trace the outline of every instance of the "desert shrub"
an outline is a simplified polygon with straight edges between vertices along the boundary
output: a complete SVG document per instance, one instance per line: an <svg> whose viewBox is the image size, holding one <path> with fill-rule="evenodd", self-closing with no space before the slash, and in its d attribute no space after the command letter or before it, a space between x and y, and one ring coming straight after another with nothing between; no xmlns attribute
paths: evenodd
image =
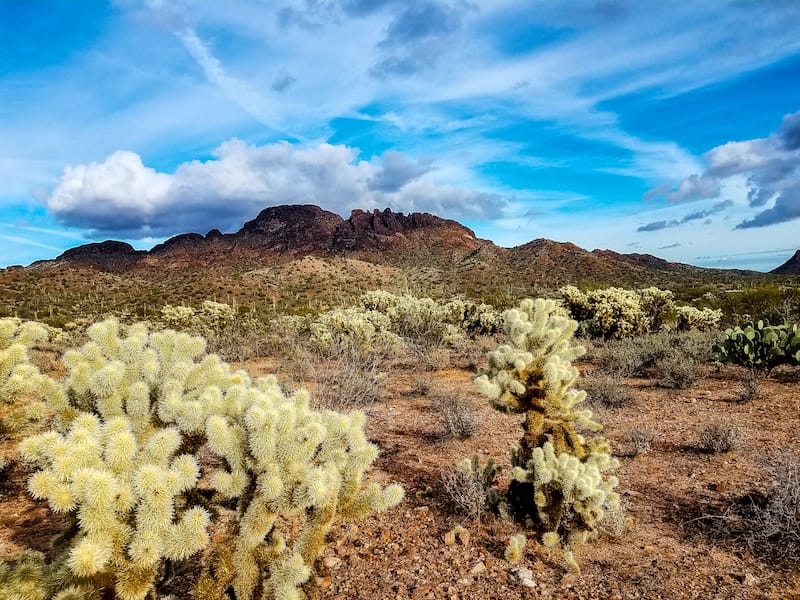
<svg viewBox="0 0 800 600"><path fill-rule="evenodd" d="M480 420L477 413L465 399L447 395L435 397L431 406L441 420L443 437L448 438L465 439L473 436L479 430Z"/></svg>
<svg viewBox="0 0 800 600"><path fill-rule="evenodd" d="M335 344L325 352L312 353L304 362L301 368L310 384L313 405L319 409L346 411L367 407L381 398L385 388L387 355L378 349L348 344Z"/></svg>
<svg viewBox="0 0 800 600"><path fill-rule="evenodd" d="M743 544L754 554L772 562L783 560L795 566L800 559L800 483L800 456L790 453L780 459L775 468L775 475L765 491L754 491L738 499L719 515L705 515L693 521L705 524L708 533L718 537L730 539Z"/></svg>
<svg viewBox="0 0 800 600"><path fill-rule="evenodd" d="M665 334L610 340L596 348L594 358L601 373L619 377L647 376L649 370L658 362L670 354L671 347Z"/></svg>
<svg viewBox="0 0 800 600"><path fill-rule="evenodd" d="M497 491L493 486L499 469L491 458L482 467L476 454L470 460L466 460L462 465L442 472L441 477L443 488L448 499L459 512L479 523L486 510L497 505L499 498Z"/></svg>
<svg viewBox="0 0 800 600"><path fill-rule="evenodd" d="M578 427L585 431L598 431L602 426L591 419L591 411L577 408L587 394L572 387L579 373L572 363L585 350L574 342L573 335L577 327L576 322L554 313L557 304L551 300L527 300L503 314L504 329L511 342L489 353L489 371L474 380L493 407L503 412L525 415L524 432L518 448L512 452L511 480L506 498L514 514L538 528L547 547L563 544L565 560L572 569L579 570L571 550L594 537L605 510L616 506L619 500L614 490L619 481L612 473L619 463L612 457L608 442L602 437L586 437L577 432Z"/></svg>
<svg viewBox="0 0 800 600"><path fill-rule="evenodd" d="M657 362L654 368L654 375L657 381L657 385L661 387L675 389L688 389L698 381L703 376L705 371L702 365L698 364L692 357L684 355L674 350L667 356Z"/></svg>
<svg viewBox="0 0 800 600"><path fill-rule="evenodd" d="M794 561L800 561L800 497L800 457L789 455L778 464L776 476L765 498L760 502L753 502L746 518L747 526L744 537L751 551L762 552L767 549L770 554L782 557Z"/></svg>
<svg viewBox="0 0 800 600"><path fill-rule="evenodd" d="M624 437L630 448L632 456L636 456L648 453L655 438L655 433L652 429L644 427L646 428L636 428L628 432Z"/></svg>
<svg viewBox="0 0 800 600"><path fill-rule="evenodd" d="M601 373L619 377L629 377L634 376L643 377L650 376L660 363L672 357L679 357L692 361L697 365L702 365L710 361L712 357L711 348L716 337L714 333L704 333L696 331L680 332L681 333L663 332L635 337L607 341L601 346L596 346L593 358Z"/></svg>
<svg viewBox="0 0 800 600"><path fill-rule="evenodd" d="M304 390L286 397L273 376L253 380L243 371L234 371L216 355L206 355L204 339L173 331L151 332L142 323L124 329L112 319L90 327L87 344L64 354L65 380L35 377L36 390L52 410L53 430L26 439L19 447L22 457L39 468L28 481L31 495L46 500L52 510L75 517L77 526L69 539L61 590L80 584L93 593L108 594L111 589L122 600L139 600L151 593L164 571L165 561L183 560L209 545L208 522L221 508L235 506L234 517L219 522L209 565L193 593L199 598L224 600L231 588L240 600L255 598L299 598L335 518L355 518L397 504L403 495L399 486L362 485L362 477L377 455L377 449L365 439L363 413L315 412L309 408L309 396ZM197 456L199 452L215 454L221 465L201 479Z"/></svg>
<svg viewBox="0 0 800 600"><path fill-rule="evenodd" d="M742 431L737 427L722 419L717 419L712 421L704 427L699 436L698 447L702 450L709 453L723 453L739 448L744 439Z"/></svg>
<svg viewBox="0 0 800 600"><path fill-rule="evenodd" d="M419 345L415 343L409 343L407 348L414 361L417 366L428 372L439 371L447 369L451 366L451 354L449 349L443 345Z"/></svg>
<svg viewBox="0 0 800 600"><path fill-rule="evenodd" d="M581 382L581 386L587 394L587 401L591 404L608 408L620 408L629 405L633 400L633 396L628 388L624 385L619 377L608 376L586 378Z"/></svg>

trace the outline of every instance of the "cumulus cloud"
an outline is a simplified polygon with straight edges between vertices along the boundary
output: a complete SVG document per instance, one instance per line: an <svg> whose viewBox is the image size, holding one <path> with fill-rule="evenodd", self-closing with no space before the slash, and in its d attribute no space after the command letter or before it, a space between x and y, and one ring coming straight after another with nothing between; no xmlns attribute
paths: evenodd
<svg viewBox="0 0 800 600"><path fill-rule="evenodd" d="M753 218L743 221L736 226L736 229L743 229L768 226L800 218L800 180L792 185L785 187L777 196L774 202L773 206L756 214Z"/></svg>
<svg viewBox="0 0 800 600"><path fill-rule="evenodd" d="M414 161L395 151L369 161L358 160L358 149L340 145L321 144L315 147L303 148L284 142L258 146L250 145L232 138L215 149L213 160L187 162L179 165L173 174L159 172L145 165L135 152L117 151L103 161L67 168L46 203L48 210L63 224L90 230L90 235L116 235L131 238L167 235L189 231L204 231L213 227L233 231L267 205L311 203L344 215L354 208L390 208L404 212L425 211L456 218L496 218L509 200L503 196L434 181L431 161Z"/></svg>
<svg viewBox="0 0 800 600"><path fill-rule="evenodd" d="M662 185L645 193L643 198L647 200L657 197L665 197L668 201L675 202L694 199L719 197L723 183L730 178L740 176L746 179L748 203L750 207L763 209L751 218L740 222L735 228L742 229L768 226L800 218L800 111L785 115L779 128L768 137L742 141L731 141L709 150L704 156L706 168L703 173L690 175L682 180L676 188ZM654 222L639 228L639 231L651 231L681 224L683 220Z"/></svg>
<svg viewBox="0 0 800 600"><path fill-rule="evenodd" d="M722 212L735 204L730 200L724 200L714 204L711 208L704 210L697 210L685 215L681 219L663 220L655 221L639 227L638 226L637 231L642 232L650 232L679 226L692 221L705 219L715 214Z"/></svg>

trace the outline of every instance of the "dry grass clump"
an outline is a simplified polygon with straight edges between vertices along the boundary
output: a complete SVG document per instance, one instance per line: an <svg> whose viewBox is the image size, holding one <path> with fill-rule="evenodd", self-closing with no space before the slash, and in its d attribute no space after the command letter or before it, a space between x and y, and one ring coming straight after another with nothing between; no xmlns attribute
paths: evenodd
<svg viewBox="0 0 800 600"><path fill-rule="evenodd" d="M485 464L481 465L478 455L473 455L472 459L466 460L464 464L441 472L442 485L447 498L456 510L461 514L480 523L481 517L488 509L497 507L499 496L494 485L499 469L490 457Z"/></svg>
<svg viewBox="0 0 800 600"><path fill-rule="evenodd" d="M650 428L645 427L631 430L624 437L624 441L626 441L630 448L630 453L632 456L636 456L648 453L655 438L655 431Z"/></svg>
<svg viewBox="0 0 800 600"><path fill-rule="evenodd" d="M594 406L600 406L606 408L620 408L631 404L633 400L633 396L629 388L622 383L621 378L614 376L600 376L598 377L592 377L581 381L580 386L587 392L587 401Z"/></svg>
<svg viewBox="0 0 800 600"><path fill-rule="evenodd" d="M751 508L751 515L747 522L749 526L744 536L746 542L751 551L767 548L779 556L794 561L800 561L800 456L795 455L784 459L778 466L776 477L763 505L754 503Z"/></svg>
<svg viewBox="0 0 800 600"><path fill-rule="evenodd" d="M698 444L699 448L706 452L714 454L728 452L736 449L740 447L744 440L744 434L740 429L724 420L717 419L706 425L700 434Z"/></svg>
<svg viewBox="0 0 800 600"><path fill-rule="evenodd" d="M458 512L479 523L487 507L486 491L481 478L478 474L457 468L447 471L443 471L441 475L442 484L447 498Z"/></svg>
<svg viewBox="0 0 800 600"><path fill-rule="evenodd" d="M328 351L324 355L314 354L301 366L312 392L312 404L318 408L343 412L367 406L380 399L385 387L386 373L382 370L388 358L381 352L350 344L338 346L335 350Z"/></svg>
<svg viewBox="0 0 800 600"><path fill-rule="evenodd" d="M469 402L461 398L447 395L434 398L432 405L433 410L438 414L441 420L442 432L442 437L446 439L466 439L476 434L480 427L480 419L476 410L472 408Z"/></svg>
<svg viewBox="0 0 800 600"><path fill-rule="evenodd" d="M739 499L721 514L706 514L691 521L702 523L707 529L706 533L715 538L731 540L745 545L752 554L763 557L773 563L778 559L796 565L800 560L800 455L793 454L782 458L776 466L776 474L766 493L752 492Z"/></svg>
<svg viewBox="0 0 800 600"><path fill-rule="evenodd" d="M741 383L740 395L739 400L742 402L748 402L758 399L761 393L761 387L762 377L757 370L748 369Z"/></svg>

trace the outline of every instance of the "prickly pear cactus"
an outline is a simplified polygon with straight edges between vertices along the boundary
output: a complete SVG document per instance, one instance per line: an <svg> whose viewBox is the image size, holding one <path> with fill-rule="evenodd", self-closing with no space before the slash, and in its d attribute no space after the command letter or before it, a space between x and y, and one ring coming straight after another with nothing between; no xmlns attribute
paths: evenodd
<svg viewBox="0 0 800 600"><path fill-rule="evenodd" d="M714 352L721 361L743 366L763 375L768 375L773 368L782 364L800 365L800 334L797 324L772 325L766 320L760 320L726 330L724 339L714 346Z"/></svg>

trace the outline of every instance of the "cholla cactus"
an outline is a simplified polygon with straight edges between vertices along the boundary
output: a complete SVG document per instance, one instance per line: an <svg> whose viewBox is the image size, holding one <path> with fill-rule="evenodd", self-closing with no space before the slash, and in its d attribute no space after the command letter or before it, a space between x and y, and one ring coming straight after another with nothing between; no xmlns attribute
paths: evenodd
<svg viewBox="0 0 800 600"><path fill-rule="evenodd" d="M678 306L676 309L676 329L679 331L688 331L695 330L707 332L718 330L722 315L722 311L718 309L715 310L707 308L700 309L690 306Z"/></svg>
<svg viewBox="0 0 800 600"><path fill-rule="evenodd" d="M628 290L614 287L595 290L585 293L573 286L565 286L559 290L565 305L573 318L581 322L582 328L590 335L607 338L619 338L659 331L665 329L667 320L674 310L673 296L672 292L654 287L638 290Z"/></svg>
<svg viewBox="0 0 800 600"><path fill-rule="evenodd" d="M515 565L521 562L522 558L524 557L527 540L526 536L523 534L515 534L510 537L507 543L504 555L505 559L510 563Z"/></svg>
<svg viewBox="0 0 800 600"><path fill-rule="evenodd" d="M49 336L47 327L39 323L29 321L25 322L17 318L2 318L0 322L0 403L9 403L21 395L28 393L36 393L46 379L35 366L29 363L28 350L34 346L47 340Z"/></svg>
<svg viewBox="0 0 800 600"><path fill-rule="evenodd" d="M74 579L105 590L112 586L120 599L137 600L146 597L164 560L184 559L208 545L209 509L218 509L196 491L201 468L193 454L203 446L224 460L225 467L209 474L207 482L222 502L237 502L238 516L215 555L222 561L235 560L236 567L210 585L206 575L197 597L222 599L231 585L239 598L303 598L299 586L307 580L335 517L356 517L392 506L403 498L400 486L362 486L362 477L378 453L364 436L365 415L311 412L305 391L286 398L272 376L252 381L245 371L234 371L216 355L206 355L203 339L172 331L150 333L144 325L133 325L122 335L117 321L109 320L90 327L88 343L78 350L66 352L63 361L69 371L65 381L41 389L59 418L57 429L31 438L21 444L22 456L42 467L30 479L29 488L33 496L46 499L54 511L78 515L79 531L69 551L67 564ZM306 518L295 542L287 545L291 528L282 525L284 517Z"/></svg>
<svg viewBox="0 0 800 600"><path fill-rule="evenodd" d="M393 350L401 349L404 345L401 338L391 331L391 322L388 316L380 311L352 307L344 309L335 309L321 314L310 323L310 339L312 346L319 350L328 351L338 347L347 346L359 346L368 347L377 346Z"/></svg>
<svg viewBox="0 0 800 600"><path fill-rule="evenodd" d="M233 321L236 317L236 309L227 304L206 300L196 309L191 307L166 305L161 309L161 319L168 327L202 334L212 332L218 332Z"/></svg>
<svg viewBox="0 0 800 600"><path fill-rule="evenodd" d="M525 413L524 434L517 449L512 454L512 478L508 498L514 512L543 531L543 541L548 545L564 544L568 563L572 564L570 549L592 537L605 510L617 506L618 498L614 490L619 481L609 473L618 466L605 439L599 436L587 440L576 431L576 425L594 432L602 427L591 419L591 411L578 409L578 405L585 399L585 392L571 388L579 374L571 362L585 351L574 343L573 335L578 323L554 313L557 307L554 300L526 299L518 307L505 312L502 319L512 342L489 353L489 371L475 380L494 408L509 413Z"/></svg>
<svg viewBox="0 0 800 600"><path fill-rule="evenodd" d="M445 302L437 301L430 298L420 298L407 294L398 296L382 290L374 290L361 295L361 305L366 309L383 313L390 319L392 331L403 337L442 340L452 345L457 345L464 341L464 334L490 334L499 330L501 323L500 316L492 306L456 299Z"/></svg>
<svg viewBox="0 0 800 600"><path fill-rule="evenodd" d="M667 328L666 322L669 317L675 308L672 291L666 290L662 290L656 287L649 287L638 291L640 298L640 305L642 310L648 318L648 331L653 332L663 330Z"/></svg>

